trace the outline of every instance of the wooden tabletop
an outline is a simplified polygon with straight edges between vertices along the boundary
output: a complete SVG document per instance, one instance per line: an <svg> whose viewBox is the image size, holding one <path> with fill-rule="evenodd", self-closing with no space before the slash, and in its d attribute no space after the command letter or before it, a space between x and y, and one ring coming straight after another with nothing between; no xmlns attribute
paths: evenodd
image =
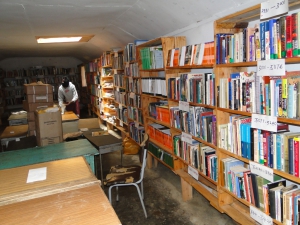
<svg viewBox="0 0 300 225"><path fill-rule="evenodd" d="M0 212L1 224L16 224L20 225L37 224L45 224L50 225L54 224L75 225L89 224L106 225L121 225L121 223L113 208L109 202L104 192L99 185L94 184L87 187L82 188L61 193L38 198L16 203L2 206L0 208Z"/></svg>
<svg viewBox="0 0 300 225"><path fill-rule="evenodd" d="M19 137L27 136L28 132L28 124L24 125L10 126L8 126L6 127L0 137L0 139L10 138Z"/></svg>
<svg viewBox="0 0 300 225"><path fill-rule="evenodd" d="M44 196L78 188L86 186L87 184L96 183L100 183L93 173L84 157L81 156L77 157L53 161L8 169L0 170L0 206ZM29 171L46 167L46 179L33 182L27 182ZM35 176L31 177L35 179Z"/></svg>
<svg viewBox="0 0 300 225"><path fill-rule="evenodd" d="M62 122L66 122L70 121L79 120L79 119L75 113L71 111L65 111L64 115L63 113L62 116Z"/></svg>
<svg viewBox="0 0 300 225"><path fill-rule="evenodd" d="M84 137L88 140L95 146L98 148L103 146L107 146L117 144L117 145L122 144L123 140L116 137L108 133L103 135L97 136L92 136L92 133L98 131L103 131L100 129L91 129L88 131L84 131L83 133Z"/></svg>

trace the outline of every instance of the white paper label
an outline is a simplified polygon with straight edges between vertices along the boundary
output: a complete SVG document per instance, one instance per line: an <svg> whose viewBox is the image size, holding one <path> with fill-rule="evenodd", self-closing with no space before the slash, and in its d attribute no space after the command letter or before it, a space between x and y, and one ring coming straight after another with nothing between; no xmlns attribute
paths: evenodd
<svg viewBox="0 0 300 225"><path fill-rule="evenodd" d="M188 174L192 176L194 179L198 180L199 173L198 172L196 169L190 166L188 166Z"/></svg>
<svg viewBox="0 0 300 225"><path fill-rule="evenodd" d="M114 74L117 74L117 69L114 69Z"/></svg>
<svg viewBox="0 0 300 225"><path fill-rule="evenodd" d="M250 206L250 214L251 218L252 218L256 221L260 223L262 225L273 225L273 221L271 217L267 215L258 209L251 205Z"/></svg>
<svg viewBox="0 0 300 225"><path fill-rule="evenodd" d="M273 116L270 116L258 114L252 114L251 119L251 127L254 128L260 129L268 131L277 132L277 117Z"/></svg>
<svg viewBox="0 0 300 225"><path fill-rule="evenodd" d="M132 83L133 82L133 78L131 77L129 77L129 82Z"/></svg>
<svg viewBox="0 0 300 225"><path fill-rule="evenodd" d="M123 122L124 121L120 120L120 126L123 127Z"/></svg>
<svg viewBox="0 0 300 225"><path fill-rule="evenodd" d="M281 14L287 13L289 11L288 0L268 0L268 1L261 3L261 8L260 19L264 19L280 15Z"/></svg>
<svg viewBox="0 0 300 225"><path fill-rule="evenodd" d="M47 168L45 167L41 167L43 168L31 169L29 170L27 179L27 183L30 183L38 181L46 180L47 172Z"/></svg>
<svg viewBox="0 0 300 225"><path fill-rule="evenodd" d="M119 109L122 110L122 104L119 104Z"/></svg>
<svg viewBox="0 0 300 225"><path fill-rule="evenodd" d="M285 74L285 60L283 59L277 59L275 60L261 60L257 61L257 75L260 76L284 76Z"/></svg>
<svg viewBox="0 0 300 225"><path fill-rule="evenodd" d="M181 139L181 140L186 142L190 144L192 144L193 139L192 141L192 135L188 134L189 133L182 132Z"/></svg>
<svg viewBox="0 0 300 225"><path fill-rule="evenodd" d="M114 52L114 57L118 57L118 52Z"/></svg>
<svg viewBox="0 0 300 225"><path fill-rule="evenodd" d="M179 109L185 111L187 111L188 113L189 109L189 103L184 101L179 101Z"/></svg>
<svg viewBox="0 0 300 225"><path fill-rule="evenodd" d="M118 86L117 89L118 93L120 91Z"/></svg>
<svg viewBox="0 0 300 225"><path fill-rule="evenodd" d="M130 93L130 98L134 98L135 97L135 93L133 92Z"/></svg>
<svg viewBox="0 0 300 225"><path fill-rule="evenodd" d="M101 89L101 87L102 86L98 85L98 89Z"/></svg>
<svg viewBox="0 0 300 225"><path fill-rule="evenodd" d="M260 164L250 161L249 165L250 167L251 173L253 173L262 177L272 182L273 182L273 177L274 179L273 173L273 169L270 168Z"/></svg>
<svg viewBox="0 0 300 225"><path fill-rule="evenodd" d="M139 122L135 121L134 121L136 129L137 128L139 128Z"/></svg>
<svg viewBox="0 0 300 225"><path fill-rule="evenodd" d="M36 96L36 100L43 100L47 99L47 96Z"/></svg>

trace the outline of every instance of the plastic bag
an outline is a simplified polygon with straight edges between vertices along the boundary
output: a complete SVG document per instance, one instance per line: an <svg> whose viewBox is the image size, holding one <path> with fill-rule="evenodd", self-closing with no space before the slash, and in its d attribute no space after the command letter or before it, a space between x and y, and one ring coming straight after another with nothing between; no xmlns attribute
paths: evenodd
<svg viewBox="0 0 300 225"><path fill-rule="evenodd" d="M139 145L129 138L127 136L123 141L123 148L124 154L130 155L134 154L138 154L140 147Z"/></svg>

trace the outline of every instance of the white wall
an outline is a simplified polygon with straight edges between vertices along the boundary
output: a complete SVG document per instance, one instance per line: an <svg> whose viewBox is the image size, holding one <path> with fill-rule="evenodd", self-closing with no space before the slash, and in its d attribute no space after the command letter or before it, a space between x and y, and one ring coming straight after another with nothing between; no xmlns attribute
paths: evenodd
<svg viewBox="0 0 300 225"><path fill-rule="evenodd" d="M58 68L76 68L79 64L83 63L81 61L75 58L71 57L17 57L13 58L8 58L1 61L0 62L0 68L5 69L3 70L23 69L27 69L34 66L54 66Z"/></svg>

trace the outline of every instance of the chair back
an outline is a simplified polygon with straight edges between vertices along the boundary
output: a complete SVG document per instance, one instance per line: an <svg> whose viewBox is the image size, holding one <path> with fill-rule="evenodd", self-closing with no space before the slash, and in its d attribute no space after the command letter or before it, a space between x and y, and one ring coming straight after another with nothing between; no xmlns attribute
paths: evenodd
<svg viewBox="0 0 300 225"><path fill-rule="evenodd" d="M142 149L140 150L141 154L140 155L140 159L142 164L141 169L139 182L138 180L137 183L141 182L143 180L145 167L146 167L147 159L146 161L147 155L147 146L149 137L147 133L145 133L143 142L141 143L141 147Z"/></svg>

